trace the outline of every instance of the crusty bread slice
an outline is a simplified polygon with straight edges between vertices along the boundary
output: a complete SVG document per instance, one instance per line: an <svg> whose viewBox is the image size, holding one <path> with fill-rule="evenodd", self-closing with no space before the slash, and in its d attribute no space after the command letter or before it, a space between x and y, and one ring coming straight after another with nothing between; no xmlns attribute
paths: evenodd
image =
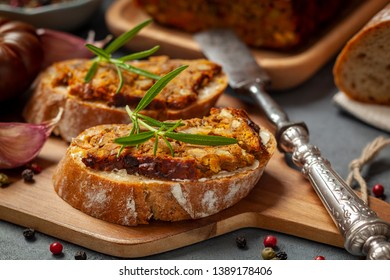
<svg viewBox="0 0 390 280"><path fill-rule="evenodd" d="M101 64L95 77L90 83L86 84L84 78L91 64L90 60L75 59L54 64L41 73L36 82L33 92L24 109L23 115L26 121L32 123L38 123L56 116L60 107L64 109L62 118L54 132L69 142L85 129L99 124L126 123L130 121L125 109L126 103L135 108L141 98L153 83L153 80L122 70L124 82L123 88L120 94L115 94L119 81L116 69L111 65ZM135 61L130 64L160 75L165 74L182 65L190 65L181 74L170 82L153 102L150 107L146 108L142 113L160 120L175 119L184 119L203 116L208 113L210 109L217 101L228 85L227 77L222 71L220 66L205 59L189 60L170 59L164 56L158 56L145 61Z"/></svg>
<svg viewBox="0 0 390 280"><path fill-rule="evenodd" d="M352 99L363 102L386 105L390 105L390 3L386 7L377 14L351 39L347 43L338 56L333 71L335 82L339 89Z"/></svg>
<svg viewBox="0 0 390 280"><path fill-rule="evenodd" d="M53 177L54 187L59 196L72 206L89 215L113 223L130 226L148 223L153 220L174 221L203 218L217 213L235 204L247 195L259 180L276 147L275 139L269 130L259 127L237 109L212 109L211 115L198 121L192 119L184 122L185 126L180 128L182 133L196 130L197 134L202 133L233 137L239 140L237 144L216 147L178 144L172 141L173 147L179 155L173 157L164 152L163 146L159 149L154 161L148 161L148 154L143 154L148 144L127 148L122 151L123 157L116 157L119 146L111 141L114 136L126 135L132 125L101 125L87 129L72 141L64 157L60 162ZM89 162L91 153L101 158L102 168L90 168L84 163ZM195 174L194 169L200 169L203 175L198 178L186 179L179 176L183 174ZM127 166L121 169L116 168L119 161L127 161ZM243 164L241 157L253 160ZM139 168L135 172L129 166ZM148 175L139 175L146 170ZM155 173L155 177L147 176ZM236 154L228 151L238 151ZM114 164L108 167L110 161Z"/></svg>

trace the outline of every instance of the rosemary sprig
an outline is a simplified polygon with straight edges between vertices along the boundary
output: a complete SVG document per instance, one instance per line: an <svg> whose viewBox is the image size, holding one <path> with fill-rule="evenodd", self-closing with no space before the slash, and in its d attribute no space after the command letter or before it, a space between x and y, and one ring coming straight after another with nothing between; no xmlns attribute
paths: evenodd
<svg viewBox="0 0 390 280"><path fill-rule="evenodd" d="M97 56L91 61L93 61L92 65L87 73L85 78L85 82L90 82L94 76L98 68L99 62L106 62L115 65L119 78L119 84L115 93L119 93L122 88L124 83L123 76L121 69L127 70L146 77L156 80L160 79L160 76L150 72L128 64L126 62L133 60L140 59L150 56L158 50L160 46L156 46L148 50L143 51L120 57L121 58L113 58L111 54L123 46L130 40L139 33L140 30L152 22L152 20L146 20L127 32L121 35L111 42L108 46L103 49L95 46L91 44L86 44L86 47Z"/></svg>
<svg viewBox="0 0 390 280"><path fill-rule="evenodd" d="M120 152L127 146L136 146L145 142L153 138L157 138L154 144L154 155L156 155L158 147L158 139L160 138L166 143L173 157L174 155L174 150L168 138L192 144L201 145L213 146L234 144L237 143L237 139L221 136L194 134L175 132L174 130L183 124L181 120L174 122L161 122L145 116L139 113L139 112L147 107L150 103L167 84L188 66L184 65L174 70L162 77L149 89L133 111L126 105L126 110L133 124L133 128L128 136L117 138L113 141L122 145ZM146 131L141 131L141 128L146 129Z"/></svg>

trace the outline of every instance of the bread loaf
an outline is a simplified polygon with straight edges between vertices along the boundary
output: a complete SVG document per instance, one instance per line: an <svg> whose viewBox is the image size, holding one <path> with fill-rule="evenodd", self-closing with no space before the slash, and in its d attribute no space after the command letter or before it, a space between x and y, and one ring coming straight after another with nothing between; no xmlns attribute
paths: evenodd
<svg viewBox="0 0 390 280"><path fill-rule="evenodd" d="M177 221L203 218L217 213L235 204L247 195L259 180L275 149L275 139L269 131L253 123L245 112L239 109L225 108L219 109L213 108L207 117L183 120L184 125L177 128L178 132L196 134L219 135L238 139L237 144L221 146L198 146L168 139L175 153L173 157L165 141L159 140L157 153L153 154L154 138L136 147L125 147L117 157L120 146L112 141L118 137L128 135L132 125L121 124L117 125L101 125L87 129L72 141L64 157L57 167L53 180L55 190L61 198L75 208L91 216L113 223L130 226L148 223L153 220L170 221Z"/></svg>
<svg viewBox="0 0 390 280"><path fill-rule="evenodd" d="M91 82L85 84L84 79L92 62L88 60L76 59L56 63L41 73L31 96L24 110L23 115L26 121L32 123L38 123L56 116L60 107L64 109L62 118L54 132L69 142L85 129L99 124L128 123L130 120L125 110L127 104L133 109L155 81L128 71L122 70L124 85L120 93L115 93L119 83L119 79L116 68L110 64L100 63L98 70ZM135 61L130 64L161 76L182 65L189 65L189 67L172 80L142 113L160 120L200 117L208 113L210 109L216 102L228 85L227 78L220 66L205 59L191 60L170 59L165 56L156 56L144 61Z"/></svg>
<svg viewBox="0 0 390 280"><path fill-rule="evenodd" d="M349 1L329 0L318 0L314 1L298 0L197 0L186 1L165 0L135 0L139 7L161 25L178 29L190 33L217 27L228 27L234 29L244 42L250 46L275 49L291 49L307 42L315 33L319 31L332 19L336 16L341 9L347 6Z"/></svg>
<svg viewBox="0 0 390 280"><path fill-rule="evenodd" d="M338 56L333 69L334 81L338 88L350 98L361 102L386 105L390 105L390 3L386 7L377 14L352 38L346 44Z"/></svg>

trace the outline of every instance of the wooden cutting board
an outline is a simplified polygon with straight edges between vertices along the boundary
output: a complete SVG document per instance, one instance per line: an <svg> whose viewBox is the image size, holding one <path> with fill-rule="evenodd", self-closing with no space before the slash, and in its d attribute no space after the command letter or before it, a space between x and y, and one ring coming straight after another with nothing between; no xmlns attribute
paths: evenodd
<svg viewBox="0 0 390 280"><path fill-rule="evenodd" d="M324 30L318 33L305 45L294 51L275 51L260 49L252 49L254 55L257 61L267 72L271 78L273 89L278 90L292 88L304 82L315 73L340 50L343 46L371 17L388 3L388 0L377 0L373 1L353 0L349 6L340 15L333 19L333 22ZM139 51L151 48L156 45L160 46L159 54L168 55L174 58L198 58L203 56L198 45L192 38L191 34L164 27L156 23L154 23L144 29L132 40L126 46L133 51ZM110 7L106 14L106 23L111 33L117 36L129 30L150 17L131 0L116 0Z"/></svg>
<svg viewBox="0 0 390 280"><path fill-rule="evenodd" d="M107 254L120 257L140 257L159 253L202 241L235 230L246 227L256 227L276 231L331 245L343 247L343 240L313 189L300 173L286 164L283 154L277 152L270 161L260 181L248 196L232 207L218 214L198 220L172 223L166 222L152 222L148 225L129 227L108 223L89 216L73 208L61 199L55 192L52 185L51 178L58 162L66 152L67 144L59 138L52 137L47 141L36 161L43 167L43 172L35 176L35 182L30 184L24 182L19 176L21 171L15 171L12 184L0 188L0 219L23 226L33 228L40 232ZM230 106L246 109L252 117L254 121L271 129L262 115L256 113L256 109L246 107L238 100L224 95L217 104L221 106ZM390 204L375 198L371 198L370 205L384 221L390 222Z"/></svg>

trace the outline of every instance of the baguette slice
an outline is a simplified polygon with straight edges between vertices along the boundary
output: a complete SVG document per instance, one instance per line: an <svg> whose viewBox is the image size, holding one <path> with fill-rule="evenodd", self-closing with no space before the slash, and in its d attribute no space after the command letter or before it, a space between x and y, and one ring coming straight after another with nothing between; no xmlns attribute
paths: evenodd
<svg viewBox="0 0 390 280"><path fill-rule="evenodd" d="M26 121L32 123L40 123L57 115L60 107L64 109L62 118L54 132L68 142L79 134L85 129L99 124L126 123L130 121L125 109L125 104L134 108L145 93L155 81L122 69L124 85L119 95L115 93L119 83L119 79L116 68L111 65L101 63L96 74L90 83L85 83L84 79L92 62L88 60L76 59L56 63L44 70L36 82L33 92L24 109L23 115ZM130 64L159 75L165 74L182 65L190 65L179 76L172 80L142 113L160 120L200 117L208 113L210 109L216 102L228 85L227 78L220 66L205 59L191 60L170 59L164 56L157 56L145 61L135 61Z"/></svg>
<svg viewBox="0 0 390 280"><path fill-rule="evenodd" d="M219 146L198 146L170 140L175 153L173 158L164 141L160 141L156 156L151 152L153 144L152 139L137 147L127 147L117 156L120 146L114 143L113 139L120 136L128 135L132 125L119 124L115 125L101 125L87 129L72 141L64 157L60 162L53 177L54 188L60 197L75 208L91 216L113 223L129 226L148 223L153 220L174 221L197 219L215 214L235 204L247 195L258 182L276 147L275 139L269 131L254 124L243 110L227 108L220 109L212 108L210 115L201 119L184 120L184 126L179 128L179 132L228 136L238 139L238 144Z"/></svg>
<svg viewBox="0 0 390 280"><path fill-rule="evenodd" d="M377 14L351 39L347 43L338 56L333 70L334 78L336 84L340 90L350 98L360 102L385 105L390 105L390 3L386 7Z"/></svg>

